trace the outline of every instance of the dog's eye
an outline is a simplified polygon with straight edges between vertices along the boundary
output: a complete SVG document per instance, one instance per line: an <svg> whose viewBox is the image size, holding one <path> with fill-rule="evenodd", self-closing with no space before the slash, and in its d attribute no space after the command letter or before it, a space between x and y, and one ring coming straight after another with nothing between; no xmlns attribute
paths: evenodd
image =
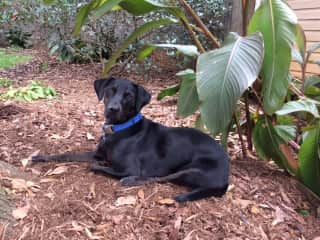
<svg viewBox="0 0 320 240"><path fill-rule="evenodd" d="M133 98L133 95L129 92L125 92L124 95L125 98Z"/></svg>
<svg viewBox="0 0 320 240"><path fill-rule="evenodd" d="M116 93L116 88L114 87L110 87L108 88L107 89L107 95L112 95Z"/></svg>

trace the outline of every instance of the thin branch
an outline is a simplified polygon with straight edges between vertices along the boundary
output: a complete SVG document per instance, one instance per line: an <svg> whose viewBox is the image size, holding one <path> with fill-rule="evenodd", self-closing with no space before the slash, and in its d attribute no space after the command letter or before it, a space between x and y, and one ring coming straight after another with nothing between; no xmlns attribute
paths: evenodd
<svg viewBox="0 0 320 240"><path fill-rule="evenodd" d="M220 48L221 46L219 42L218 41L209 30L207 27L194 11L190 6L185 0L179 0L180 3L187 12L195 21L203 31L206 37L213 43L216 48Z"/></svg>
<svg viewBox="0 0 320 240"><path fill-rule="evenodd" d="M201 53L204 53L205 52L205 48L204 48L196 35L192 29L192 28L187 20L181 18L181 20L184 26L185 26L189 33L191 37L197 46Z"/></svg>
<svg viewBox="0 0 320 240"><path fill-rule="evenodd" d="M238 133L241 144L242 148L241 146L242 150L243 158L247 158L247 149L244 143L244 142L241 131L241 127L235 114L233 114L233 117L236 123Z"/></svg>

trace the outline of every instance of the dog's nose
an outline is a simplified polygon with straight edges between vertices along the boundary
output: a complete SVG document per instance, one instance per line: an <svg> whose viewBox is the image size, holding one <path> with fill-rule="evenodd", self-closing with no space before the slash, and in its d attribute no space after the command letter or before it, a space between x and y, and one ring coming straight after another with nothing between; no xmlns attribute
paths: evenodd
<svg viewBox="0 0 320 240"><path fill-rule="evenodd" d="M108 106L107 111L110 112L119 112L120 108L119 106L114 105L112 106Z"/></svg>

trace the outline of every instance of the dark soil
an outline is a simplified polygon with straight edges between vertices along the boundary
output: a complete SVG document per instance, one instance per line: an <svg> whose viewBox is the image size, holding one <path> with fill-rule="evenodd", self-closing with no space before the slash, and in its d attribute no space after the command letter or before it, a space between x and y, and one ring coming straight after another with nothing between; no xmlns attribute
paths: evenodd
<svg viewBox="0 0 320 240"><path fill-rule="evenodd" d="M45 100L29 103L10 101L0 103L0 160L13 164L21 170L30 174L29 181L23 189L13 185L15 178L0 170L0 185L12 200L18 210L25 206L29 206L26 212L26 216L12 225L0 224L0 235L4 239L47 239L114 239L121 240L138 239L155 240L170 239L174 240L209 239L313 239L320 235L319 205L308 198L305 190L293 179L273 165L253 157L249 159L241 159L240 145L236 137L231 137L229 152L231 159L231 183L228 193L221 199L209 199L183 204L176 204L169 198L187 189L170 184L152 184L140 187L127 188L121 186L117 180L94 174L89 171L87 164L68 163L64 164L46 163L23 167L22 162L30 160L30 155L37 152L49 154L94 149L100 137L103 120L103 105L97 101L92 85L93 81L100 76L100 64L72 65L57 62L41 51L28 50L37 57L27 64L12 69L0 71L0 77L10 78L15 81L15 86L25 86L29 80L40 80L56 88L59 95L55 100ZM165 72L160 74L152 74L149 81L143 81L141 76L125 74L125 76L145 86L153 95L152 102L143 110L143 114L153 120L169 126L192 126L194 118L180 119L175 116L176 98L167 98L160 102L155 99L162 87L175 83L174 73Z"/></svg>

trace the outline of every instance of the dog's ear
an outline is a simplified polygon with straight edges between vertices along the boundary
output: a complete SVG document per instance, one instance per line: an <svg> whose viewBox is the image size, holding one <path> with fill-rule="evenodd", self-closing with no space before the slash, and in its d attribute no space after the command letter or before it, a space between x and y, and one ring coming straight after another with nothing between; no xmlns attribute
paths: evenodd
<svg viewBox="0 0 320 240"><path fill-rule="evenodd" d="M113 76L105 79L99 79L94 81L94 88L99 101L101 101L103 99L104 95L104 90L112 80L114 80Z"/></svg>
<svg viewBox="0 0 320 240"><path fill-rule="evenodd" d="M150 102L151 98L151 97L150 93L146 91L143 87L135 84L137 90L136 93L136 109L138 113L142 108L144 106Z"/></svg>

